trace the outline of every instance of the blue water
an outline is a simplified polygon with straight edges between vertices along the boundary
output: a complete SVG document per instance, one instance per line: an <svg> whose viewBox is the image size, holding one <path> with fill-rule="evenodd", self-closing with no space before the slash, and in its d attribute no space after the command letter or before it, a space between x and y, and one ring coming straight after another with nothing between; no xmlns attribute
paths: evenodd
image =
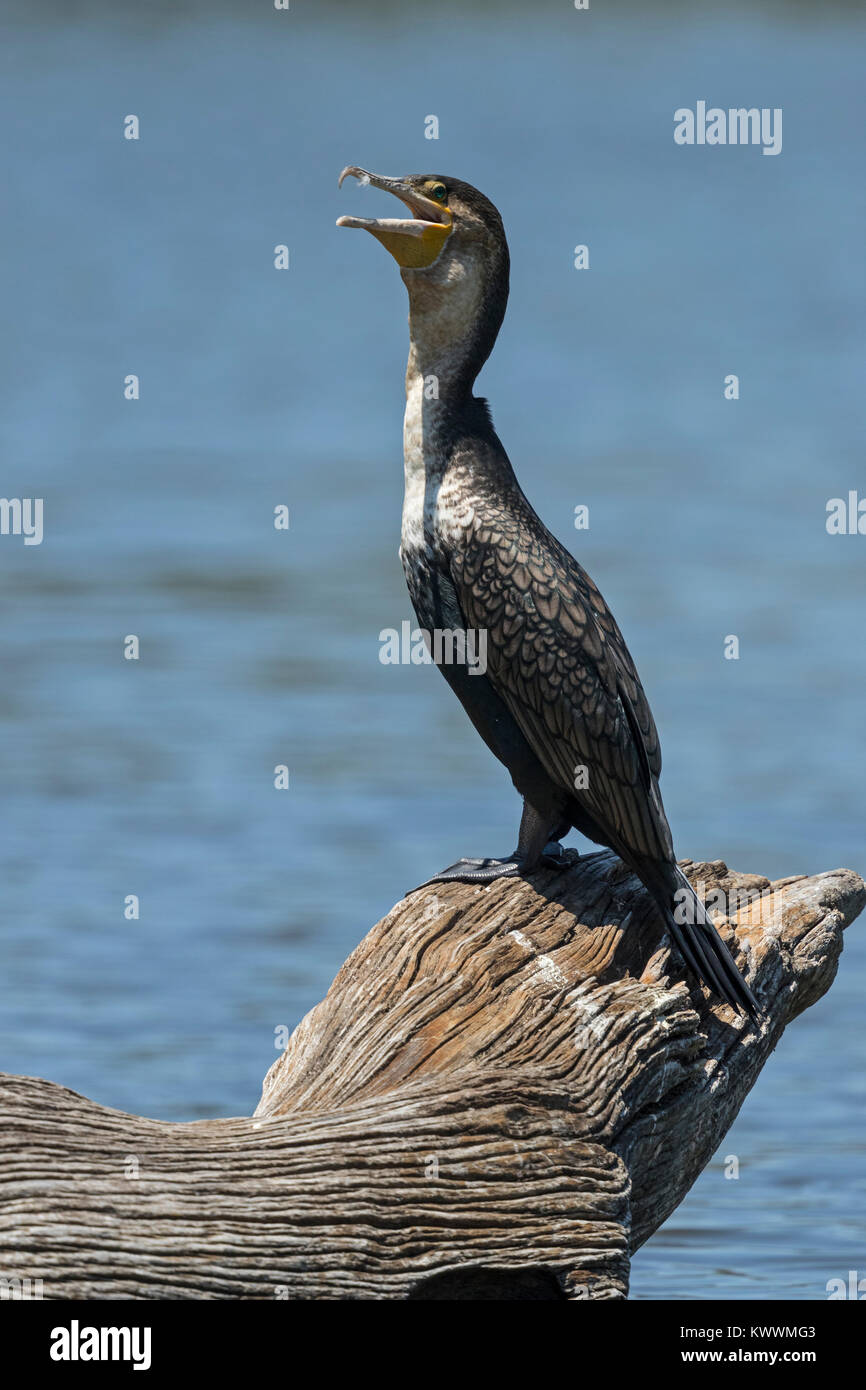
<svg viewBox="0 0 866 1390"><path fill-rule="evenodd" d="M862 16L844 7L610 8L294 5L288 15L239 5L6 5L1 106L5 153L0 380L4 496L44 497L44 544L0 537L0 764L3 788L0 1066L61 1082L105 1104L168 1119L251 1113L281 1025L293 1026L322 995L345 956L406 887L459 856L510 850L520 809L505 772L490 758L435 670L379 664L377 633L411 615L398 560L405 293L390 259L368 239L334 228L340 212L370 213L380 194L335 183L341 166L452 173L479 184L502 208L514 257L511 310L482 384L524 487L548 523L577 552L615 608L649 692L666 752L663 789L679 852L774 876L846 865L864 872L864 537L826 535L826 499L865 489ZM793 1025L694 1191L633 1263L635 1297L823 1298L827 1279L866 1269L866 1039L862 1025L866 938L857 924L830 995ZM695 102L784 108L784 152L675 147L672 111ZM590 245L591 270L572 269L574 244ZM291 507L291 531L273 530L273 507ZM123 400L125 374L140 375L141 400ZM125 635L139 635L141 660L122 660ZM140 116L141 140L121 138L126 114ZM274 271L273 246L286 242L292 268ZM728 372L740 375L740 401L722 399ZM590 531L573 531L576 504L590 506ZM273 768L290 766L291 790L274 791ZM124 920L124 896L140 895L140 920ZM740 660L723 660L723 639L740 636ZM739 1181L723 1178L726 1154L740 1157ZM429 113L440 117L439 142L423 138Z"/></svg>

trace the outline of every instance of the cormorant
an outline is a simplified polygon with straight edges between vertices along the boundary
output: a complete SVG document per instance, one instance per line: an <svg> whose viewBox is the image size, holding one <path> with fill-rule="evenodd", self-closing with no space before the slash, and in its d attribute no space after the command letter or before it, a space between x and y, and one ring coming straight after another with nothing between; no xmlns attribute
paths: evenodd
<svg viewBox="0 0 866 1390"><path fill-rule="evenodd" d="M509 288L509 252L500 213L485 196L462 180L445 176L382 177L350 165L340 174L395 194L409 210L409 217L370 219L341 216L337 225L365 228L397 259L409 297L410 348L406 378L404 434L405 492L400 553L411 598L422 629L486 633L486 672L471 671L465 663L439 666L485 743L507 768L524 803L516 852L506 859L464 859L429 880L483 882L530 871L563 856L558 840L572 828L615 851L648 888L688 966L731 1006L757 1016L756 1000L676 860L659 789L661 758L656 727L634 664L617 624L592 580L537 516L519 486L484 399L473 396L473 384L493 347L504 316Z"/></svg>

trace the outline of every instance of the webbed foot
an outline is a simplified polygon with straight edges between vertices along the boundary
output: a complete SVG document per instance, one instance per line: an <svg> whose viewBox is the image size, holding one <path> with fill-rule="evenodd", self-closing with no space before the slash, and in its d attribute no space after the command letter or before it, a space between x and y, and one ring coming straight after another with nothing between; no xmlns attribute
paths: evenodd
<svg viewBox="0 0 866 1390"><path fill-rule="evenodd" d="M566 868L571 861L558 841L551 841L546 845L543 853L531 864L526 864L525 856L515 853L506 858L463 858L417 887L423 888L436 883L455 882L480 883L491 883L501 878L527 876L541 867L559 869Z"/></svg>
<svg viewBox="0 0 866 1390"><path fill-rule="evenodd" d="M452 865L432 877L419 887L425 887L433 883L446 882L490 883L500 878L518 876L520 872L520 862L515 854L507 858L466 858L458 860Z"/></svg>

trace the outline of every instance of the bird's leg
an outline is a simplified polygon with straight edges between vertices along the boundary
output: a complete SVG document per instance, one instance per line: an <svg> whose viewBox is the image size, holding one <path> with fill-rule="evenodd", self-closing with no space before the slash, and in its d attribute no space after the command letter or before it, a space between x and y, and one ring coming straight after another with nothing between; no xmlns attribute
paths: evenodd
<svg viewBox="0 0 866 1390"><path fill-rule="evenodd" d="M521 874L529 874L540 866L562 868L567 862L563 847L559 842L559 837L565 834L570 827L569 822L559 820L552 822L549 817L544 817L525 800L520 826L518 847L515 853Z"/></svg>
<svg viewBox="0 0 866 1390"><path fill-rule="evenodd" d="M568 819L557 823L551 832L550 836L545 845L541 858L541 862L548 867L562 868L569 862L573 862L577 851L572 851L572 861L567 860L565 851L560 841L571 829L571 825Z"/></svg>
<svg viewBox="0 0 866 1390"><path fill-rule="evenodd" d="M560 822L551 823L550 817L543 817L525 800L517 846L513 854L506 858L462 859L429 879L421 888L435 883L451 881L489 883L501 878L527 875L541 866L561 868L566 864L563 848L552 835L565 833L568 826Z"/></svg>

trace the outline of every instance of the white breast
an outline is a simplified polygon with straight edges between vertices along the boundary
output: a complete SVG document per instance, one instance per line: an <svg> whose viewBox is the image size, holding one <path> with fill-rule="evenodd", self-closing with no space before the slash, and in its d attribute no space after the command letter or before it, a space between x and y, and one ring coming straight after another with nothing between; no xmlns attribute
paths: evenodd
<svg viewBox="0 0 866 1390"><path fill-rule="evenodd" d="M403 550L416 552L422 549L428 505L427 477L433 462L426 456L430 451L430 439L425 439L424 402L424 380L418 373L408 383L403 435L404 457L404 500L402 518L401 545Z"/></svg>
<svg viewBox="0 0 866 1390"><path fill-rule="evenodd" d="M437 425L438 401L425 399L424 378L419 374L411 378L407 385L407 401L404 419L404 501L402 519L401 550L404 555L424 553L432 559L439 550L446 550L463 536L474 515L465 477L453 468L447 470L445 449Z"/></svg>

